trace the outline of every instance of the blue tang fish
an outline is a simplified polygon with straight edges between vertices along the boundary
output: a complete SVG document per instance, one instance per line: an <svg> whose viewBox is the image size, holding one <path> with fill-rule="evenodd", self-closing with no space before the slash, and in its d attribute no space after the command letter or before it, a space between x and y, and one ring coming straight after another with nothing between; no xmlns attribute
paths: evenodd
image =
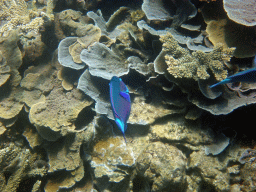
<svg viewBox="0 0 256 192"><path fill-rule="evenodd" d="M129 117L131 109L131 102L128 88L126 86L122 80L122 79L115 76L113 76L109 84L110 90L110 97L111 105L113 113L114 118L117 125L121 131L124 137L126 143L126 141L125 134L124 134L127 128L127 121Z"/></svg>

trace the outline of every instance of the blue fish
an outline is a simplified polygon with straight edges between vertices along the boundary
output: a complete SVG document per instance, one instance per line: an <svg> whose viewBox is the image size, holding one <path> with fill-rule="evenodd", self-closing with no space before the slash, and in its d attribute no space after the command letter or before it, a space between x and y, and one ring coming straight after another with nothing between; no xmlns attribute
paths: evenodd
<svg viewBox="0 0 256 192"><path fill-rule="evenodd" d="M109 84L110 90L110 97L111 105L116 124L118 124L117 125L121 131L126 142L125 134L124 134L127 128L127 121L129 117L131 109L131 102L128 88L126 86L122 80L122 79L115 76L113 76Z"/></svg>
<svg viewBox="0 0 256 192"><path fill-rule="evenodd" d="M219 85L228 83L239 82L256 82L256 68L250 68L252 69L245 70L241 72L239 72L217 83L210 86L208 87L213 88Z"/></svg>

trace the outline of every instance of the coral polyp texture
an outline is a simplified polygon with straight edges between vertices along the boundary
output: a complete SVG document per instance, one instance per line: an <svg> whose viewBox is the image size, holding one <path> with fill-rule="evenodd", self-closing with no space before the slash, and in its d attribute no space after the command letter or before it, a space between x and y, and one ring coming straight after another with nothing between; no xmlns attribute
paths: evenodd
<svg viewBox="0 0 256 192"><path fill-rule="evenodd" d="M51 18L52 20L52 11L48 10L41 14L45 16L40 16L39 17L39 13L30 9L29 11L27 3L23 0L1 0L0 3L1 9L0 13L0 17L3 22L0 27L0 34L3 36L8 36L9 32L15 29L19 29L23 31L24 32L28 32L33 30L38 33L40 26L42 26L44 22L44 21L43 17L50 19ZM49 1L47 2L52 2L53 1ZM49 4L49 9L50 7L50 3ZM35 9L35 4L34 7Z"/></svg>
<svg viewBox="0 0 256 192"><path fill-rule="evenodd" d="M240 24L247 26L254 26L256 25L256 21L255 16L256 16L255 9L255 1L251 0L240 1L232 0L225 0L223 1L224 5L224 8L227 13L228 17L232 20Z"/></svg>
<svg viewBox="0 0 256 192"><path fill-rule="evenodd" d="M65 192L92 191L96 192L137 191L167 192L172 191L186 192L203 191L247 191L252 192L256 190L255 171L256 146L251 127L255 123L251 115L255 113L256 94L255 76L251 75L255 68L256 42L254 19L255 2L248 0L242 2L207 0L194 1L188 0L166 1L162 0L124 1L93 0L0 0L0 192L25 192ZM232 78L243 74L243 82L221 83L225 78Z"/></svg>
<svg viewBox="0 0 256 192"><path fill-rule="evenodd" d="M232 48L224 49L221 44L216 45L213 50L209 53L205 53L201 51L196 51L191 53L186 49L181 47L178 43L173 37L169 32L166 36L161 36L160 41L163 42L163 49L161 50L165 52L165 61L167 65L167 71L171 74L176 78L183 78L181 77L190 78L195 80L202 79L208 79L211 75L206 71L211 71L215 77L218 81L222 80L226 78L228 73L226 68L224 64L225 61L229 61L235 49L236 48Z"/></svg>

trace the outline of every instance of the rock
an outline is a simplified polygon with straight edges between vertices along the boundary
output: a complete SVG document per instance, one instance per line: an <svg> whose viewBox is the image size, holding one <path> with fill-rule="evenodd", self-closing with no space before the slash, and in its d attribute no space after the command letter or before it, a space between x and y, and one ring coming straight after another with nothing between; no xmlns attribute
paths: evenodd
<svg viewBox="0 0 256 192"><path fill-rule="evenodd" d="M218 158L212 156L208 156L204 155L204 151L194 151L190 156L190 162L188 167L194 170L194 172L196 168L202 176L202 179L209 184L213 185L216 190L219 191L229 191L230 187L229 183L230 177L228 173L224 171L227 165L226 166L227 161L222 162L218 160Z"/></svg>
<svg viewBox="0 0 256 192"><path fill-rule="evenodd" d="M128 178L130 177L131 169L135 164L135 158L133 154L132 148L126 145L122 137L111 137L106 139L99 141L93 146L92 157L90 164L93 170L94 180L95 178L95 183L100 190L109 190L114 191L119 190L123 191L129 187L129 182Z"/></svg>
<svg viewBox="0 0 256 192"><path fill-rule="evenodd" d="M158 191L181 191L185 190L186 186L186 174L185 172L186 168L186 164L187 164L185 155L177 148L173 146L168 144L164 144L160 142L155 142L148 145L143 151L138 158L136 162L136 175L146 178L147 182L152 183L151 192Z"/></svg>

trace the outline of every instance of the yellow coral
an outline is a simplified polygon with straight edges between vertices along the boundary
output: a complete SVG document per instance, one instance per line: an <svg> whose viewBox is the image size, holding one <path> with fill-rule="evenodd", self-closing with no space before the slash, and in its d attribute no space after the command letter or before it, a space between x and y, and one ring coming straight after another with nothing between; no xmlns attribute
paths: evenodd
<svg viewBox="0 0 256 192"><path fill-rule="evenodd" d="M145 17L145 13L140 9L137 9L139 10L131 11L131 17L132 23L136 23L144 17Z"/></svg>
<svg viewBox="0 0 256 192"><path fill-rule="evenodd" d="M230 48L224 49L222 45L218 44L214 47L213 51L209 53L205 53L201 51L195 51L191 53L186 49L181 47L178 43L169 32L168 34L160 37L160 41L162 41L163 45L163 50L166 54L165 57L165 61L167 65L167 71L176 78L192 78L195 80L204 79L208 79L210 76L207 70L211 70L217 80L220 81L226 78L228 73L226 67L225 69L224 61L229 61L235 49L236 48Z"/></svg>
<svg viewBox="0 0 256 192"><path fill-rule="evenodd" d="M38 33L40 26L42 26L44 22L43 17L47 17L49 21L50 20L53 20L53 16L52 12L53 6L52 0L48 0L46 12L41 11L41 15L37 9L33 10L28 10L27 3L23 0L0 0L0 5L1 9L0 14L0 19L1 23L0 28L0 36L8 37L9 33L9 32L15 29L20 29L24 32L27 32L33 30Z"/></svg>

